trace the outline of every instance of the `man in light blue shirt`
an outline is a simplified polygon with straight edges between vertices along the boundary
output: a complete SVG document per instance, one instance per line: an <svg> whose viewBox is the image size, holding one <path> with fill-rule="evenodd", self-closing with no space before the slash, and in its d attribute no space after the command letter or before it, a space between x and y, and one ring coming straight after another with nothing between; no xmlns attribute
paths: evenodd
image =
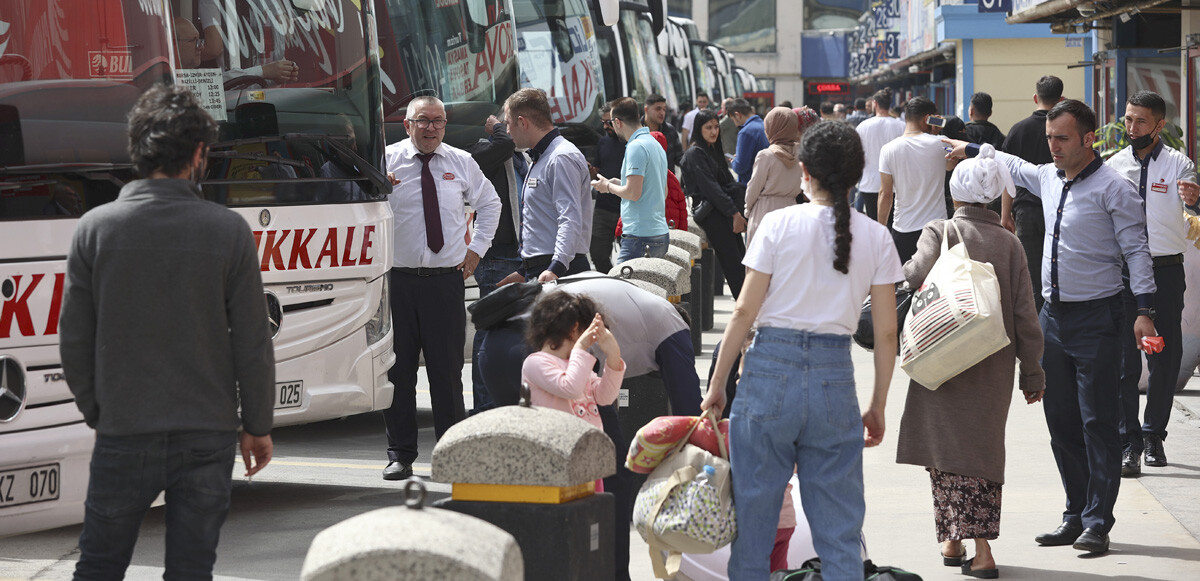
<svg viewBox="0 0 1200 581"><path fill-rule="evenodd" d="M670 241L665 213L667 161L664 149L641 124L637 103L634 99L625 97L614 101L611 110L614 131L627 142L621 179L600 176L590 185L601 193L609 192L621 198L621 215L623 230L617 263L643 256L662 258L666 254Z"/></svg>
<svg viewBox="0 0 1200 581"><path fill-rule="evenodd" d="M737 137L736 155L731 166L738 177L738 182L744 185L748 184L753 171L754 162L758 152L771 146L765 133L764 120L756 114L753 107L744 99L733 99L732 104L727 108L727 112L740 127Z"/></svg>
<svg viewBox="0 0 1200 581"><path fill-rule="evenodd" d="M582 153L562 136L553 124L550 106L545 92L539 89L526 88L515 92L506 100L504 108L509 132L516 146L526 148L533 162L524 181L520 245L521 269L505 279L504 283L537 278L540 282L548 282L561 276L590 270L587 254L590 245L593 208L590 197L588 164Z"/></svg>

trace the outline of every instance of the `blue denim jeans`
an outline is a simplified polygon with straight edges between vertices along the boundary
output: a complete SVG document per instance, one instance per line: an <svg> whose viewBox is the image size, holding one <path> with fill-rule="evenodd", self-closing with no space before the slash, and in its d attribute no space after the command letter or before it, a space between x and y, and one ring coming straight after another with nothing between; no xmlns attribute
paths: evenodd
<svg viewBox="0 0 1200 581"><path fill-rule="evenodd" d="M826 581L862 581L863 571L859 542L865 511L862 461L863 429L854 382L848 336L817 334L778 328L760 328L745 358L745 365L731 413L730 452L738 533L733 543L728 569L730 581L766 580L784 492L795 465L803 506Z"/></svg>
<svg viewBox="0 0 1200 581"><path fill-rule="evenodd" d="M209 432L205 431L151 434L121 437L98 435L92 457L83 528L79 540L81 555L75 570L74 580L106 580L123 578L130 561L143 519L159 492L166 491L165 579L211 579L220 530L229 511L232 475L237 436L233 431Z"/></svg>
<svg viewBox="0 0 1200 581"><path fill-rule="evenodd" d="M620 247L617 264L635 258L647 256L657 258L665 257L670 244L670 238L669 234L647 237L639 237L623 234L620 241Z"/></svg>

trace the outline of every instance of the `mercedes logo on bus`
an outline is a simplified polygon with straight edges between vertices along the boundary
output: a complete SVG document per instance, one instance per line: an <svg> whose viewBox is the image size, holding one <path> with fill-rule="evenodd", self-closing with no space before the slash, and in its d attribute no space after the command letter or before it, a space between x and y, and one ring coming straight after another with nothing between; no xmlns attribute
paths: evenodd
<svg viewBox="0 0 1200 581"><path fill-rule="evenodd" d="M0 423L12 421L22 410L25 404L26 392L25 374L19 362L10 356L0 354Z"/></svg>
<svg viewBox="0 0 1200 581"><path fill-rule="evenodd" d="M271 339L274 340L280 330L283 313L281 305L275 293L269 291L265 291L265 296L268 314L268 321L271 333Z"/></svg>
<svg viewBox="0 0 1200 581"><path fill-rule="evenodd" d="M265 228L270 225L271 219L271 214L268 209L264 209L260 212L258 220L261 226Z"/></svg>

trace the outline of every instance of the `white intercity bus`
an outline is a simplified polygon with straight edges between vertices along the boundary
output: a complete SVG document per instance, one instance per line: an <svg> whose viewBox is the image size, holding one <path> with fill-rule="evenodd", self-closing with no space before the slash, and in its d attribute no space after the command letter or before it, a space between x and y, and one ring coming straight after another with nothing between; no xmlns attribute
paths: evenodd
<svg viewBox="0 0 1200 581"><path fill-rule="evenodd" d="M126 149L126 116L139 95L158 81L192 86L220 125L219 142L212 145L202 189L207 200L228 206L246 219L257 241L276 354L276 425L299 424L383 409L391 404L393 387L386 375L394 360L386 274L392 261L392 220L386 197L392 188L381 170L384 145L381 73L373 3L356 0L93 0L65 4L51 0L0 0L0 537L81 522L93 436L75 406L59 361L58 326L67 249L80 215L115 198L123 185L135 178ZM181 327L168 341L188 342L188 329Z"/></svg>

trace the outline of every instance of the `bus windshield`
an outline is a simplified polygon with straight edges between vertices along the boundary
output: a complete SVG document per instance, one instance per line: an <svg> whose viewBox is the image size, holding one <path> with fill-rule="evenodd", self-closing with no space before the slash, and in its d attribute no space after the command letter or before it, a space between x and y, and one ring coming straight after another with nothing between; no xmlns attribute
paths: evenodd
<svg viewBox="0 0 1200 581"><path fill-rule="evenodd" d="M691 55L691 63L696 84L696 90L706 92L714 103L720 104L724 94L709 65L707 52L703 43L691 42L689 48Z"/></svg>
<svg viewBox="0 0 1200 581"><path fill-rule="evenodd" d="M654 44L647 42L642 32L643 21L639 16L639 12L626 9L622 9L620 13L620 40L622 44L627 70L627 81L631 94L625 96L631 97L640 103L644 102L646 97L653 92L655 84L652 75L648 52ZM652 31L647 28L646 33L649 39L653 41Z"/></svg>
<svg viewBox="0 0 1200 581"><path fill-rule="evenodd" d="M552 116L555 123L561 125L584 125L594 130L599 130L598 107L605 99L599 52L592 18L586 0L512 0L521 64L521 86L543 89L549 95Z"/></svg>
<svg viewBox="0 0 1200 581"><path fill-rule="evenodd" d="M383 86L389 143L406 137L402 124L406 105L417 95L434 95L445 103L448 119L445 142L455 147L466 148L485 135L483 125L488 115L498 115L504 100L518 88L518 80L512 22L504 0L388 0L379 2L379 40L382 53Z"/></svg>
<svg viewBox="0 0 1200 581"><path fill-rule="evenodd" d="M203 189L206 198L232 206L377 200L391 190L377 166L384 149L377 123L380 101L371 81L374 58L364 12L354 0L197 0L175 13L169 3L144 0L100 0L74 5L69 19L51 0L0 0L0 191L0 218L15 219L49 216L75 216L114 198L122 185L135 178L127 152L126 116L140 94L157 82L175 83L192 88L220 126L218 142L212 144Z"/></svg>

